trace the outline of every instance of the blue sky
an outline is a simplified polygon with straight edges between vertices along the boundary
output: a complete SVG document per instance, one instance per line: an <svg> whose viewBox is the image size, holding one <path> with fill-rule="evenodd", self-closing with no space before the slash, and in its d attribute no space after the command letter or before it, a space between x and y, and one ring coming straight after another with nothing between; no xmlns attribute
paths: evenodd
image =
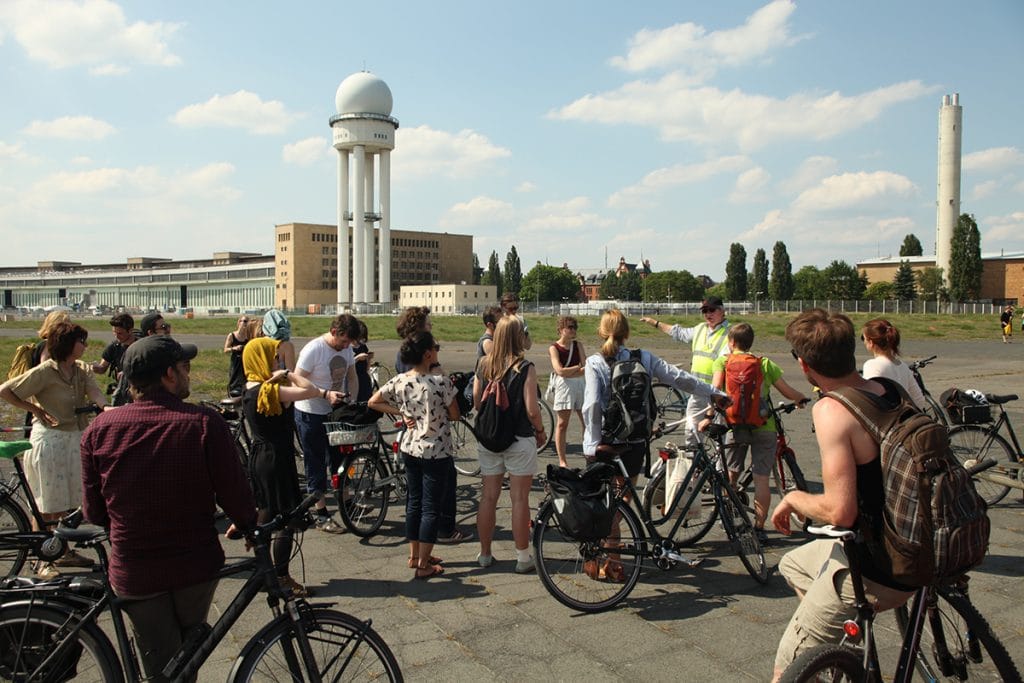
<svg viewBox="0 0 1024 683"><path fill-rule="evenodd" d="M683 269L721 279L732 241L744 243L750 266L755 250L784 240L795 268L895 254L907 232L918 236L928 254L934 251L938 111L943 94L958 92L964 109L962 210L976 215L985 252L1024 250L1024 93L1024 3L1014 0L882 2L613 2L421 3L2 0L0 7L0 219L5 240L0 265L32 265L44 259L118 263L131 256L206 257L221 249L270 253L275 223L335 221L336 171L328 124L338 83L364 67L389 83L400 125L392 164L392 227L471 234L482 263L516 245L525 273L537 261L586 269L648 257L654 270Z"/></svg>

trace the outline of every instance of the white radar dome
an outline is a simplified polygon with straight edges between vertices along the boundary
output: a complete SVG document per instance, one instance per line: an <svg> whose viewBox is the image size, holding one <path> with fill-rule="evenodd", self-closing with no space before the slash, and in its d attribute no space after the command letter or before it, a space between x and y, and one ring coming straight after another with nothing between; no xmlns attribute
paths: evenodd
<svg viewBox="0 0 1024 683"><path fill-rule="evenodd" d="M370 113L390 116L393 104L393 98L389 87L383 80L368 72L359 72L346 77L339 86L336 93L336 106L338 114L347 114Z"/></svg>

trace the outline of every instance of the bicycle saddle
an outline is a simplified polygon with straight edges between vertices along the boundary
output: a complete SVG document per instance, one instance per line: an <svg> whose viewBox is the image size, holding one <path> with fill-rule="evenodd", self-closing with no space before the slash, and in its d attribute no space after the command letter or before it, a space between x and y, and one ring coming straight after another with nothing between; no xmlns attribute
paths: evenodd
<svg viewBox="0 0 1024 683"><path fill-rule="evenodd" d="M220 400L220 405L224 407L235 407L241 404L243 399L242 396L230 396Z"/></svg>
<svg viewBox="0 0 1024 683"><path fill-rule="evenodd" d="M1016 400L1018 400L1018 395L1014 394L1002 395L986 394L987 401L991 404L1002 404Z"/></svg>
<svg viewBox="0 0 1024 683"><path fill-rule="evenodd" d="M705 428L705 432L712 438L719 441L728 432L730 428L726 425L718 423L711 423Z"/></svg>
<svg viewBox="0 0 1024 683"><path fill-rule="evenodd" d="M0 457L4 458L11 459L23 452L31 449L32 445L30 441L26 440L18 440L20 441L0 442Z"/></svg>

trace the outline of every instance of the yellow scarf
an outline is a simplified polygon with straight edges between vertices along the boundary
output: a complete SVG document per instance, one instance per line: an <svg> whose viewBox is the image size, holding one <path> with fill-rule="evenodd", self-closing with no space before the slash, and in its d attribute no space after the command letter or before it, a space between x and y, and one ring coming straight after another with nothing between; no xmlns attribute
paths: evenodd
<svg viewBox="0 0 1024 683"><path fill-rule="evenodd" d="M267 383L276 367L276 355L280 341L267 337L259 337L249 341L244 348L242 356L243 367L247 381L261 382L257 398L257 412L263 415L270 416L280 415L282 411L278 392L279 383Z"/></svg>

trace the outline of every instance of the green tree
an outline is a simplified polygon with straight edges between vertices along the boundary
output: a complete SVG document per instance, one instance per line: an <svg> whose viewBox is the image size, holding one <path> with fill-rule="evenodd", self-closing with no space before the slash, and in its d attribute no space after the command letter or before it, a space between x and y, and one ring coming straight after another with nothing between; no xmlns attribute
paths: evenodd
<svg viewBox="0 0 1024 683"><path fill-rule="evenodd" d="M472 284L477 285L481 284L481 281L483 270L480 266L479 256L474 251L472 259Z"/></svg>
<svg viewBox="0 0 1024 683"><path fill-rule="evenodd" d="M492 285L496 286L499 298L505 292L503 279L499 264L497 252L493 251L489 259L489 265L487 270L481 278L481 284L488 285Z"/></svg>
<svg viewBox="0 0 1024 683"><path fill-rule="evenodd" d="M797 299L805 300L822 299L827 298L827 285L824 275L820 269L812 265L808 265L803 267L794 274L792 278L794 287L793 296Z"/></svg>
<svg viewBox="0 0 1024 683"><path fill-rule="evenodd" d="M504 287L507 292L519 293L522 279L522 274L520 260L515 246L513 245L506 256L504 272Z"/></svg>
<svg viewBox="0 0 1024 683"><path fill-rule="evenodd" d="M770 297L775 300L783 301L793 298L795 290L792 267L785 244L781 241L777 241L774 246L770 279L768 291Z"/></svg>
<svg viewBox="0 0 1024 683"><path fill-rule="evenodd" d="M921 299L926 301L937 300L948 301L949 297L948 291L944 285L943 272L942 268L936 267L926 267L916 273L918 291Z"/></svg>
<svg viewBox="0 0 1024 683"><path fill-rule="evenodd" d="M824 279L825 289L825 298L840 300L855 300L861 298L866 287L865 279L861 277L855 267L842 260L834 260L821 272Z"/></svg>
<svg viewBox="0 0 1024 683"><path fill-rule="evenodd" d="M909 261L903 260L900 264L892 281L895 298L905 301L916 299L916 280L913 269L910 265Z"/></svg>
<svg viewBox="0 0 1024 683"><path fill-rule="evenodd" d="M528 272L522 279L519 294L521 299L559 302L565 299L576 301L580 290L579 282L576 276L566 268L546 265L538 263L535 267Z"/></svg>
<svg viewBox="0 0 1024 683"><path fill-rule="evenodd" d="M619 298L619 280L614 271L609 270L605 277L601 282L599 289L599 295L602 300L615 300Z"/></svg>
<svg viewBox="0 0 1024 683"><path fill-rule="evenodd" d="M622 273L619 277L619 299L626 301L639 301L642 299L643 287L643 281L638 271L634 270Z"/></svg>
<svg viewBox="0 0 1024 683"><path fill-rule="evenodd" d="M646 302L692 301L702 300L704 293L703 283L688 271L661 271L650 274L645 280Z"/></svg>
<svg viewBox="0 0 1024 683"><path fill-rule="evenodd" d="M746 252L741 243L732 243L730 247L730 255L726 267L726 275L725 286L728 300L743 301L747 296L747 281Z"/></svg>
<svg viewBox="0 0 1024 683"><path fill-rule="evenodd" d="M923 253L923 248L918 238L912 234L905 235L905 237L900 249L899 254L900 257L915 256L921 256Z"/></svg>
<svg viewBox="0 0 1024 683"><path fill-rule="evenodd" d="M885 280L872 283L866 288L864 295L866 299L878 301L885 300L889 300L894 298L894 292L895 288L893 283Z"/></svg>
<svg viewBox="0 0 1024 683"><path fill-rule="evenodd" d="M950 259L949 288L950 298L959 302L978 299L980 293L982 268L980 234L976 221L972 215L962 214L953 232Z"/></svg>
<svg viewBox="0 0 1024 683"><path fill-rule="evenodd" d="M724 282L713 285L705 290L702 298L715 297L721 298L724 301L727 297L726 286Z"/></svg>
<svg viewBox="0 0 1024 683"><path fill-rule="evenodd" d="M759 248L755 252L751 274L749 281L748 298L764 298L769 292L769 274L767 257L764 249Z"/></svg>

